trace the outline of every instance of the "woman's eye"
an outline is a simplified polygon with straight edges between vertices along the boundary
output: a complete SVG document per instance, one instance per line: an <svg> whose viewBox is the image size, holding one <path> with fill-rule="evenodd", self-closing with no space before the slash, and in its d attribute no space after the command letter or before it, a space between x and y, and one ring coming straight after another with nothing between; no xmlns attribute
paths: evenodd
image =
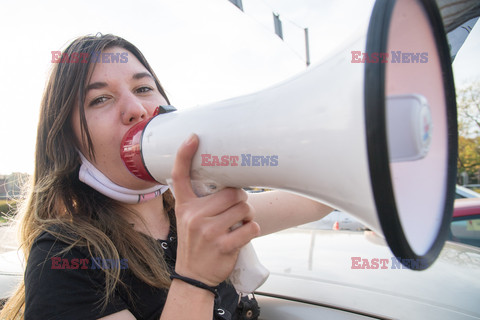
<svg viewBox="0 0 480 320"><path fill-rule="evenodd" d="M99 97L95 99L90 102L89 106L94 106L102 103L106 101L107 99L108 98L104 96L100 96L102 97Z"/></svg>
<svg viewBox="0 0 480 320"><path fill-rule="evenodd" d="M153 90L152 88L148 87L144 86L146 87L141 87L136 90L138 94L139 93L145 93Z"/></svg>

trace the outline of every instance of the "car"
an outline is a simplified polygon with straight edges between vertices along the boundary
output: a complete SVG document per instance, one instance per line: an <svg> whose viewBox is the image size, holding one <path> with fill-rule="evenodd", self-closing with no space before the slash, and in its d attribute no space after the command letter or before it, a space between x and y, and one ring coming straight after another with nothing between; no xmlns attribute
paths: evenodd
<svg viewBox="0 0 480 320"><path fill-rule="evenodd" d="M477 300L480 289L480 248L447 241L437 260L424 271L405 269L394 256L383 239L371 231L323 230L303 228L290 229L255 239L253 243L260 261L272 272L266 282L257 290L255 295L261 308L261 320L361 319L480 319L480 305Z"/></svg>
<svg viewBox="0 0 480 320"><path fill-rule="evenodd" d="M480 198L456 199L449 238L437 262L426 271L414 271L405 269L397 263L385 242L353 217L343 212L334 211L321 220L253 240L259 258L271 272L270 279L255 293L262 307L262 319L314 319L318 317L348 319L390 318L409 319L429 312L439 319L463 319L454 313L454 303L462 313L480 316L480 306L465 294L470 291L472 297L480 292L480 249L471 246L480 246ZM0 306L10 295L23 277L23 263L20 250L12 250L15 242L11 242L7 252L0 254ZM340 221L341 228L332 228L334 221ZM387 270L382 269L382 258ZM449 274L448 278L456 281L446 280L445 274ZM374 301L383 301L378 306ZM462 296L462 303L456 300ZM404 308L396 301L402 301ZM368 265L362 260L367 259ZM440 313L444 308L445 314Z"/></svg>
<svg viewBox="0 0 480 320"><path fill-rule="evenodd" d="M252 240L260 260L270 271L270 278L254 293L261 308L261 320L352 319L467 319L480 318L480 305L477 300L480 289L480 248L469 245L447 241L439 257L431 267L422 271L405 269L391 252L384 239L369 230L356 231L346 230L321 230L314 226L303 225ZM20 252L16 249L0 254L0 303L6 300L23 277L23 264ZM455 202L462 204L456 212L457 219L467 216L467 202L474 203L471 198ZM479 199L474 199L478 205Z"/></svg>
<svg viewBox="0 0 480 320"><path fill-rule="evenodd" d="M461 186L457 185L456 188L456 192L455 197L456 199L467 198L480 198L480 194L468 188Z"/></svg>
<svg viewBox="0 0 480 320"><path fill-rule="evenodd" d="M466 184L468 185L464 185L464 187L472 190L478 193L479 191L480 193L480 184Z"/></svg>
<svg viewBox="0 0 480 320"><path fill-rule="evenodd" d="M349 214L338 210L334 210L329 214L322 219L314 222L309 223L301 227L309 228L313 228L327 230L335 229L357 231L368 230L369 228ZM480 199L480 194L477 193L467 188L457 185L456 188L455 199L475 198Z"/></svg>
<svg viewBox="0 0 480 320"><path fill-rule="evenodd" d="M12 250L0 254L0 306L2 306L6 299L9 298L23 278L23 257L21 257L22 253L17 250Z"/></svg>
<svg viewBox="0 0 480 320"><path fill-rule="evenodd" d="M449 233L449 240L463 243L475 246L480 247L480 198L468 198L464 199L459 199L455 200L455 207Z"/></svg>
<svg viewBox="0 0 480 320"><path fill-rule="evenodd" d="M362 223L349 214L338 210L334 210L323 218L317 221L312 222L298 227L303 228L310 228L328 230L333 230L331 229L340 230L347 230L358 231L367 230L368 228Z"/></svg>
<svg viewBox="0 0 480 320"><path fill-rule="evenodd" d="M4 226L0 225L0 297L0 309L6 299L10 296L13 291L20 282L23 277L23 253L18 249L18 245L16 241L15 233L16 229L8 226L4 224Z"/></svg>

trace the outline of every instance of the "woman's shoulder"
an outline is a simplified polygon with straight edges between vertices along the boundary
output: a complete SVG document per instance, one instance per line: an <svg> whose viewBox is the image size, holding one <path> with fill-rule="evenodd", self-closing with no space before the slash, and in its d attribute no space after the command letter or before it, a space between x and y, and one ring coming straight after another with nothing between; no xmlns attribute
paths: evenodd
<svg viewBox="0 0 480 320"><path fill-rule="evenodd" d="M27 272L32 269L37 270L41 268L57 269L61 268L65 269L80 268L84 267L90 262L88 250L85 246L75 245L74 237L68 236L67 231L57 226L53 226L44 231L34 240L29 253L26 268Z"/></svg>
<svg viewBox="0 0 480 320"><path fill-rule="evenodd" d="M99 318L128 308L121 298L113 297L103 310L101 302L105 297L105 274L98 263L86 247L75 243L75 238L66 237L64 230L56 228L50 228L39 235L35 240L29 253L25 271L25 318L46 319L88 319Z"/></svg>

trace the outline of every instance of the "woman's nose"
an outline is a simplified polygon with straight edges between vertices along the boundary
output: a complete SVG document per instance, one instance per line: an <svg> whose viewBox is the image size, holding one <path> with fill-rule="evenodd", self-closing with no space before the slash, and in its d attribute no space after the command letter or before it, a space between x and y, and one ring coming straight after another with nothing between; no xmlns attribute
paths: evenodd
<svg viewBox="0 0 480 320"><path fill-rule="evenodd" d="M134 97L132 98L126 98L122 101L121 116L121 120L123 124L128 125L133 124L146 119L148 114L147 110L139 100Z"/></svg>

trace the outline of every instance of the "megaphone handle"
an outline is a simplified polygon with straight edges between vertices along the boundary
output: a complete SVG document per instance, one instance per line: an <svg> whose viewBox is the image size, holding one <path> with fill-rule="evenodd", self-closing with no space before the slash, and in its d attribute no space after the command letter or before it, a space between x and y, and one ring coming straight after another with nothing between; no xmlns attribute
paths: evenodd
<svg viewBox="0 0 480 320"><path fill-rule="evenodd" d="M238 293L242 295L247 295L254 292L259 287L266 281L270 273L269 270L264 267L259 260L253 246L250 242L241 248L234 269L228 278Z"/></svg>
<svg viewBox="0 0 480 320"><path fill-rule="evenodd" d="M265 282L269 275L269 271L259 261L253 246L250 242L240 250L237 261L232 272L228 278L238 293L247 295L253 292ZM192 186L193 190L197 196L202 197L219 191L225 187L223 187L214 182L208 182L197 180L192 180ZM240 227L241 223L237 224L231 228L233 229ZM167 181L170 186L171 187L170 181Z"/></svg>

